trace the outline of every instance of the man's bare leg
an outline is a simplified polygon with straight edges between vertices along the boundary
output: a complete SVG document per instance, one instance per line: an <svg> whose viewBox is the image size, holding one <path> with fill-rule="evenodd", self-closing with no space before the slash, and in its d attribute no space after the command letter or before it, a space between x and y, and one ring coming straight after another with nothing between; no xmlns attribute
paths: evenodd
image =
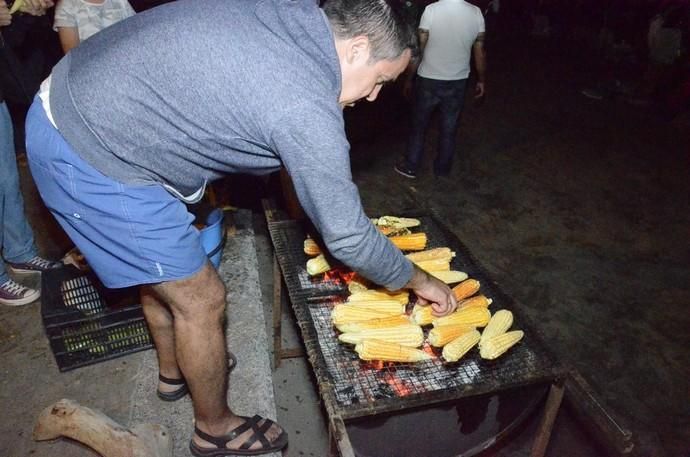
<svg viewBox="0 0 690 457"><path fill-rule="evenodd" d="M159 298L151 286L147 285L140 287L140 297L143 310L157 353L160 374L167 378L176 379L181 379L182 375L178 366L175 354L174 338L173 317L169 309ZM180 389L180 385L172 385L159 381L158 389L164 393L169 393Z"/></svg>
<svg viewBox="0 0 690 457"><path fill-rule="evenodd" d="M173 316L174 344L177 363L186 380L192 397L197 428L213 436L223 436L245 421L233 413L227 405L227 361L226 344L223 329L225 302L225 288L214 268L208 262L199 272L190 278L153 285L154 291L169 305ZM227 448L238 448L252 433L251 429L228 443ZM266 438L272 442L283 430L275 424L266 432ZM194 440L199 445L211 448L215 446L195 436ZM257 440L250 449L261 449L261 444Z"/></svg>

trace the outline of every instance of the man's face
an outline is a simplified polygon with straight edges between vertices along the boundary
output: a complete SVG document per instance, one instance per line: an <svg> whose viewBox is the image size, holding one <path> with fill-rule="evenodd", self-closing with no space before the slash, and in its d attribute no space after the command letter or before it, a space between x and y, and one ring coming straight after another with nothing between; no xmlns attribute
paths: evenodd
<svg viewBox="0 0 690 457"><path fill-rule="evenodd" d="M360 99L365 99L369 101L374 101L383 85L396 79L408 66L411 54L409 50L405 50L401 56L394 60L381 60L375 63L370 62L369 57L370 55L368 41L364 36L347 41L339 50L342 75L342 87L339 102L342 107L351 106Z"/></svg>

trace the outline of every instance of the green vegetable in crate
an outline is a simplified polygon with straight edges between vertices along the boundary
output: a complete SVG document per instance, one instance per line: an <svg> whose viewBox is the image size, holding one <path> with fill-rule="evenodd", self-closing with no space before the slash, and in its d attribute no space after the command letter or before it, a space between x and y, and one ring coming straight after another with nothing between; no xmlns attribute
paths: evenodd
<svg viewBox="0 0 690 457"><path fill-rule="evenodd" d="M66 328L62 330L62 335L65 348L68 353L72 353L87 350L91 351L94 349L89 346L94 343L93 336L94 332L101 330L100 324L96 322L89 322L76 327Z"/></svg>

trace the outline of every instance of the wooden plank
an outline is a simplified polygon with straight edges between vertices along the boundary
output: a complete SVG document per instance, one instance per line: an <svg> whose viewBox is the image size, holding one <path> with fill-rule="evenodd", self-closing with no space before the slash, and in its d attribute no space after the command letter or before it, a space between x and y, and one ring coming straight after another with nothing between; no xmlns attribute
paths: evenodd
<svg viewBox="0 0 690 457"><path fill-rule="evenodd" d="M604 405L596 397L593 389L577 370L571 369L565 384L566 391L565 396L565 402L583 426L612 454L626 455L631 453L634 447L633 436L630 430L623 426L611 411L607 411Z"/></svg>
<svg viewBox="0 0 690 457"><path fill-rule="evenodd" d="M331 457L355 457L354 451L352 446L343 420L339 416L331 416L329 422L329 440L330 446L329 453Z"/></svg>
<svg viewBox="0 0 690 457"><path fill-rule="evenodd" d="M273 335L274 357L273 365L275 370L280 366L282 350L282 277L278 261L275 255L273 255L273 295L272 318Z"/></svg>
<svg viewBox="0 0 690 457"><path fill-rule="evenodd" d="M284 349L281 352L281 359L292 358L296 358L302 357L306 356L304 350L300 347L296 348Z"/></svg>
<svg viewBox="0 0 690 457"><path fill-rule="evenodd" d="M551 386L546 403L543 416L534 441L531 453L531 457L543 457L549 442L555 420L557 416L563 397L565 388L562 380L556 380Z"/></svg>

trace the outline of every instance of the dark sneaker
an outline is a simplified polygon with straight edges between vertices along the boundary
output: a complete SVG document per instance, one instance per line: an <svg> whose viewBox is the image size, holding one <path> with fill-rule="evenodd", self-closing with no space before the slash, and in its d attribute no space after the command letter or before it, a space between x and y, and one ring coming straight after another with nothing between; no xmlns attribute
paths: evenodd
<svg viewBox="0 0 690 457"><path fill-rule="evenodd" d="M394 170L399 174L403 176L411 179L415 179L416 177L416 172L410 168L404 165L394 165Z"/></svg>
<svg viewBox="0 0 690 457"><path fill-rule="evenodd" d="M21 306L33 302L41 296L39 291L21 285L12 280L8 280L0 286L0 304L11 306Z"/></svg>
<svg viewBox="0 0 690 457"><path fill-rule="evenodd" d="M17 273L21 273L40 272L52 269L60 268L63 264L61 262L51 261L38 256L36 256L26 262L20 263L9 263L11 270Z"/></svg>

